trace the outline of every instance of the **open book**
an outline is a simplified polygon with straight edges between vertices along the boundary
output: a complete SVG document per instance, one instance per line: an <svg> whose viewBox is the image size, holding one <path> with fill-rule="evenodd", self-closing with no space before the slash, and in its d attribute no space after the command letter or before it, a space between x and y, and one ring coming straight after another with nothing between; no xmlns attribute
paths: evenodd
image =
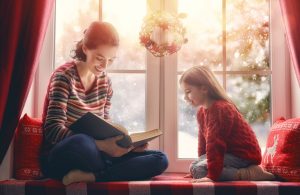
<svg viewBox="0 0 300 195"><path fill-rule="evenodd" d="M127 135L127 130L123 127L121 125L115 124L106 120L105 120L90 112L88 112L68 127L75 133L83 133L89 135L98 140L102 140L108 138L120 135L124 135L124 138L116 142L119 146L127 148L132 145L135 147L143 145L161 135L162 135L162 131L158 129L149 130L144 132L134 133Z"/></svg>

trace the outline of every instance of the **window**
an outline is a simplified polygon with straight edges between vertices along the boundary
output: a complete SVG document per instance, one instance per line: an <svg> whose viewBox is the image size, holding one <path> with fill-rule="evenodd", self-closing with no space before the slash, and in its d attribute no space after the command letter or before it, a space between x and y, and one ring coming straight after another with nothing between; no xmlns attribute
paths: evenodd
<svg viewBox="0 0 300 195"><path fill-rule="evenodd" d="M244 0L190 1L178 0L178 11L187 13L189 16L187 20L188 36L191 41L178 53L178 68L179 74L183 70L195 65L209 65L229 95L236 104L240 111L253 128L259 140L260 145L263 149L266 144L266 140L271 119L270 112L270 107L271 81L270 83L271 70L269 56L269 0ZM179 133L178 158L193 158L197 157L197 132L198 130L195 119L195 109L188 107L184 102L182 95L179 90L178 99L178 127ZM193 144L192 150L191 148L182 142L188 142Z"/></svg>
<svg viewBox="0 0 300 195"><path fill-rule="evenodd" d="M169 171L187 171L189 163L196 157L197 149L197 125L194 117L195 109L188 107L183 101L181 92L178 87L178 79L184 70L195 64L203 64L211 66L219 80L237 104L240 110L252 125L259 137L261 146L263 147L270 121L280 116L288 116L289 100L285 90L289 88L289 70L281 64L289 63L288 56L285 52L285 39L281 22L278 18L280 14L280 9L278 1L270 2L266 0L249 0L245 1L237 0L217 0L213 1L199 0L174 0L170 1L158 0L88 0L84 1L74 0L56 1L56 9L53 15L55 21L50 23L44 44L37 80L37 98L40 105L42 104L49 77L49 67L52 67L52 58L56 67L70 59L70 51L85 29L88 21L102 19L113 23L119 31L121 39L121 46L118 58L110 68L109 73L112 77L114 90L113 105L111 112L113 120L118 121L132 131L145 129L160 128L165 131L163 139L155 141L155 148L164 150L168 155L170 162ZM187 28L189 42L176 54L162 58L156 58L139 45L138 34L143 18L148 11L162 9L175 13L184 12L188 14L187 18L183 19L184 24ZM227 37L223 40L223 30L226 29ZM137 11L132 11L133 5ZM225 12L226 20L222 17ZM55 55L50 52L55 50ZM243 18L242 23L239 18Z"/></svg>
<svg viewBox="0 0 300 195"><path fill-rule="evenodd" d="M70 58L70 52L75 45L74 40L78 40L82 37L84 29L86 29L91 21L99 20L111 22L115 26L119 33L120 39L120 48L117 58L108 71L112 80L114 92L112 100L112 107L110 113L112 119L116 122L123 125L131 132L145 130L145 80L146 76L145 65L145 51L140 47L138 38L140 27L142 23L142 19L146 13L146 1L138 0L104 0L100 1L96 0L80 1L67 0L69 1L56 1L56 67L71 59ZM68 13L64 7L72 5L72 12ZM135 5L136 11L133 12L129 5Z"/></svg>

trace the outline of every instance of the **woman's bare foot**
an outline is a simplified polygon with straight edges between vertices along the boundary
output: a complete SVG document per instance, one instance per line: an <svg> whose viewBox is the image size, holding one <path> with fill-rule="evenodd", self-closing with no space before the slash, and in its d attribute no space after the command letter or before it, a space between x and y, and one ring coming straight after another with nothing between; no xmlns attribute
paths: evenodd
<svg viewBox="0 0 300 195"><path fill-rule="evenodd" d="M79 182L94 182L95 180L95 176L94 174L90 172L86 172L79 170L72 170L64 176L62 181L64 185L68 185L72 183Z"/></svg>

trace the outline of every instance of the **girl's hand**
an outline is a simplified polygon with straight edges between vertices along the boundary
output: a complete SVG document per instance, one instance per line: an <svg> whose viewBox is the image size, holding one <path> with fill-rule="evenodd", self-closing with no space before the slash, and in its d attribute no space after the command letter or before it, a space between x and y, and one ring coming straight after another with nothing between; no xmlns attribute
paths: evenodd
<svg viewBox="0 0 300 195"><path fill-rule="evenodd" d="M189 173L185 175L184 178L192 178L192 175Z"/></svg>
<svg viewBox="0 0 300 195"><path fill-rule="evenodd" d="M132 148L132 152L143 152L148 148L149 144L147 142L146 144L139 146L133 149Z"/></svg>
<svg viewBox="0 0 300 195"><path fill-rule="evenodd" d="M192 179L191 182L194 183L207 182L212 182L214 181L209 178L205 177L202 178L198 179Z"/></svg>
<svg viewBox="0 0 300 195"><path fill-rule="evenodd" d="M118 136L110 138L103 140L95 140L96 146L97 144L98 149L106 153L107 154L112 157L118 157L122 156L127 153L131 150L133 149L133 147L125 148L121 147L116 143L117 141L122 139L125 136L119 135L121 136Z"/></svg>

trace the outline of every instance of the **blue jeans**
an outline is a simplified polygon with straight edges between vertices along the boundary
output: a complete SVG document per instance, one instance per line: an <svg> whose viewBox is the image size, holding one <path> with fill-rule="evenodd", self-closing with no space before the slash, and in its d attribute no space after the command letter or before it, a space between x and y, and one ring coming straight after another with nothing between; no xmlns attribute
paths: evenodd
<svg viewBox="0 0 300 195"><path fill-rule="evenodd" d="M219 179L221 181L231 181L236 180L236 176L237 172L238 169L247 167L252 164L251 163L243 159L237 157L231 154L226 153L224 156L224 163L222 172ZM197 179L202 178L207 176L207 159L206 154L200 156L198 160L194 161L190 166L190 172L193 177L193 178Z"/></svg>
<svg viewBox="0 0 300 195"><path fill-rule="evenodd" d="M55 179L61 180L68 172L74 169L78 169L87 172L95 173L96 181L99 181L144 180L160 174L168 167L168 161L166 155L159 151L154 151L148 150L144 152L130 152L120 157L111 157L98 149L93 138L83 134L77 134L64 139L55 145L51 150L47 157L43 157L41 161L42 165L42 170L45 176Z"/></svg>

